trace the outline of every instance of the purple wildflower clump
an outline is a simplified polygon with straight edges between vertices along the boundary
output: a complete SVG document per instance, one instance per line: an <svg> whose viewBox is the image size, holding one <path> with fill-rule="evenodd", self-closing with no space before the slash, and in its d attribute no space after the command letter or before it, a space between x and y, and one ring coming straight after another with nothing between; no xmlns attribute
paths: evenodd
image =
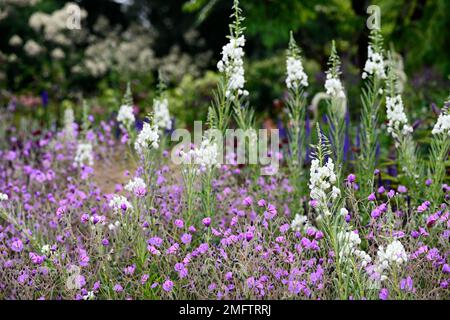
<svg viewBox="0 0 450 320"><path fill-rule="evenodd" d="M113 113L99 105L104 99L94 99L96 107L90 110L87 103L81 110L83 117L75 120L73 111L68 106L62 119L48 119L51 126L46 127L40 119L29 119L12 111L0 115L0 298L13 299L217 299L232 300L277 299L344 300L449 299L450 188L448 184L449 110L445 107L436 114L435 125L430 131L430 148L420 148L403 106L402 95L394 93L396 77L389 73L380 42L369 46L363 77L380 88L363 94L363 104L372 101L386 110L386 124L381 126L379 114L365 114L357 125L351 123L347 105L352 99L347 99L345 84L341 81L339 56L333 43L329 72L321 74L325 83L327 114L319 114L323 108L307 108L312 96L307 93L308 77L302 64L301 53L292 36L286 64L286 112L277 119L285 134L283 141L271 136L271 148L260 160L271 160L270 164L241 162L237 141L220 141L211 130L198 141L175 146L171 138L176 123L170 114L168 94L161 85L149 116L128 88L122 102ZM245 37L235 25L218 66L221 83L208 116L207 129L256 128L260 125L247 105L243 62ZM99 108L107 121L89 114ZM218 161L222 146L229 151ZM21 117L21 130L15 126L17 117ZM386 138L375 132L386 128ZM376 112L371 104L363 112ZM425 127L430 119L423 119L420 128ZM46 96L45 105L55 102ZM259 147L259 141L248 144Z"/></svg>

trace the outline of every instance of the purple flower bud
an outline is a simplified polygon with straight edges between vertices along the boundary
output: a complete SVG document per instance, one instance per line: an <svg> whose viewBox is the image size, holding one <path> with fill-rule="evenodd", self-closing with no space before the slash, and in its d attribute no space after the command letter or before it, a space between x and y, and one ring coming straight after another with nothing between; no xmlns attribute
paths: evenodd
<svg viewBox="0 0 450 320"><path fill-rule="evenodd" d="M403 185L399 185L397 189L399 193L405 193L407 192L407 188L404 186Z"/></svg>
<svg viewBox="0 0 450 320"><path fill-rule="evenodd" d="M264 199L260 199L257 203L259 207L264 207L266 205L266 201Z"/></svg>
<svg viewBox="0 0 450 320"><path fill-rule="evenodd" d="M426 186L430 186L432 183L432 179L428 178L428 180L427 178L425 182Z"/></svg>
<svg viewBox="0 0 450 320"><path fill-rule="evenodd" d="M313 199L309 201L309 205L314 208L317 207L318 203L318 201Z"/></svg>
<svg viewBox="0 0 450 320"><path fill-rule="evenodd" d="M379 297L382 300L387 300L389 296L389 292L388 289L384 288L383 288L380 290Z"/></svg>
<svg viewBox="0 0 450 320"><path fill-rule="evenodd" d="M378 189L378 193L381 194L383 194L385 192L385 188L382 186L381 185Z"/></svg>
<svg viewBox="0 0 450 320"><path fill-rule="evenodd" d="M370 201L375 201L376 199L375 193L371 193L368 197L367 199Z"/></svg>
<svg viewBox="0 0 450 320"><path fill-rule="evenodd" d="M347 178L347 182L351 184L351 183L355 182L356 178L357 177L353 174L349 174Z"/></svg>
<svg viewBox="0 0 450 320"><path fill-rule="evenodd" d="M211 223L211 218L209 217L205 217L207 218L202 219L202 222L205 227L209 227L209 226Z"/></svg>
<svg viewBox="0 0 450 320"><path fill-rule="evenodd" d="M253 200L250 196L246 196L248 197L245 197L243 201L243 205L247 206L251 206L253 202Z"/></svg>
<svg viewBox="0 0 450 320"><path fill-rule="evenodd" d="M450 268L449 264L444 264L443 267L442 272L445 274L449 274L450 272Z"/></svg>
<svg viewBox="0 0 450 320"><path fill-rule="evenodd" d="M387 194L388 198L393 198L395 196L395 192L392 188Z"/></svg>

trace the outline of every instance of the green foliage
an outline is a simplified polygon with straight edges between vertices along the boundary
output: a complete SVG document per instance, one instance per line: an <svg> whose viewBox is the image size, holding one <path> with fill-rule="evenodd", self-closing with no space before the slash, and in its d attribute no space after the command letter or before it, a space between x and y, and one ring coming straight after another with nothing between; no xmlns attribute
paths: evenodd
<svg viewBox="0 0 450 320"><path fill-rule="evenodd" d="M177 120L176 125L178 127L184 127L182 126L192 127L195 120L202 119L206 119L208 109L213 98L211 95L219 80L219 76L213 72L206 72L203 77L196 79L191 75L185 75L178 86L167 91L168 99L169 99L170 111Z"/></svg>

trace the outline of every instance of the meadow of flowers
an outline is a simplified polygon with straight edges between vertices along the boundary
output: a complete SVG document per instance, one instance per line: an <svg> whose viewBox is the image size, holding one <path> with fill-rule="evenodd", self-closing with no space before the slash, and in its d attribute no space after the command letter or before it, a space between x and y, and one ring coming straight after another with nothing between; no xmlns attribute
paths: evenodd
<svg viewBox="0 0 450 320"><path fill-rule="evenodd" d="M391 54L385 50L379 30L373 28L368 45L368 58L362 73L361 106L348 106L345 84L341 79L340 57L333 43L324 85L327 107L321 121L311 121L308 115L308 77L302 65L302 51L291 34L286 57L286 119L282 130L286 137L279 150L268 153L279 160L279 170L261 176L261 166L238 163L236 153L227 154L227 162L218 160L219 143L210 130L225 132L230 126L249 131L257 126L245 85L245 23L237 1L234 2L230 33L217 66L221 76L206 120L206 134L201 142L175 152L172 147L171 134L175 128L163 84L153 103L153 111L143 120L134 112L132 86L128 86L116 115L108 120L94 119L86 102L81 119L76 119L72 109L66 108L62 128L34 129L31 119L27 130L19 130L12 123L13 113L2 112L0 122L0 298L5 299L414 299L450 299L450 251L450 189L446 165L450 147L450 101L443 102L428 128L429 144L415 138L413 120L408 117L408 106L403 104L400 85ZM347 108L361 108L359 121L350 124ZM174 151L182 161L180 165L173 162ZM378 143L386 135L390 145ZM249 143L255 143L256 136L248 135Z"/></svg>

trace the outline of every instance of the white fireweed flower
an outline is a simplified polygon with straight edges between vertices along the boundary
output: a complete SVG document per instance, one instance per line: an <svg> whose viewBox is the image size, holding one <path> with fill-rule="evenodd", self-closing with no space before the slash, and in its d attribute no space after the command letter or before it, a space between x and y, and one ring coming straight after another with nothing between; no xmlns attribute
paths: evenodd
<svg viewBox="0 0 450 320"><path fill-rule="evenodd" d="M131 126L135 123L135 117L133 111L133 107L129 105L122 105L119 110L117 118L117 121L121 124L125 126L125 128L129 128Z"/></svg>
<svg viewBox="0 0 450 320"><path fill-rule="evenodd" d="M447 112L442 112L439 116L437 121L435 125L432 130L432 134L435 135L442 134L450 136L450 114Z"/></svg>
<svg viewBox="0 0 450 320"><path fill-rule="evenodd" d="M204 139L206 140L203 140L201 145L199 149L195 149L196 156L195 154L196 165L197 164L201 167L207 168L211 168L219 165L218 158L217 160L218 154L218 147L217 143L214 142L209 139Z"/></svg>
<svg viewBox="0 0 450 320"><path fill-rule="evenodd" d="M375 75L379 78L382 79L386 79L385 65L383 57L383 55L374 51L371 45L369 45L368 48L368 58L366 62L364 67L364 71L362 75L363 80L364 79L369 75Z"/></svg>
<svg viewBox="0 0 450 320"><path fill-rule="evenodd" d="M392 242L387 246L385 252L383 246L380 247L377 253L378 260L380 261L383 265L385 261L389 264L394 263L398 265L402 265L402 264L407 262L408 261L408 257L404 248L404 247L400 241L396 240Z"/></svg>
<svg viewBox="0 0 450 320"><path fill-rule="evenodd" d="M206 138L202 142L200 146L190 150L186 152L182 150L180 152L182 163L187 164L194 164L198 166L202 170L220 166L220 163L218 157L219 153L218 144L210 139Z"/></svg>
<svg viewBox="0 0 450 320"><path fill-rule="evenodd" d="M155 149L158 149L159 145L159 141L158 126L156 125L151 126L150 124L145 122L142 129L138 135L134 145L137 153L141 155L143 154L146 149L150 146Z"/></svg>
<svg viewBox="0 0 450 320"><path fill-rule="evenodd" d="M224 45L222 49L222 59L218 62L217 67L220 73L224 73L227 81L226 93L226 97L231 97L229 96L233 95L236 91L238 95L248 95L248 91L244 90L245 78L245 74L243 60L244 52L243 48L245 44L245 39L243 35L238 38L231 38L228 44Z"/></svg>
<svg viewBox="0 0 450 320"><path fill-rule="evenodd" d="M114 195L112 199L109 202L109 207L113 209L115 212L119 212L120 210L125 211L132 210L133 208L130 202L124 196L118 195Z"/></svg>
<svg viewBox="0 0 450 320"><path fill-rule="evenodd" d="M77 167L81 167L82 165L87 163L90 166L92 166L94 161L93 152L93 148L91 144L89 143L79 143L77 147L76 153L74 161L74 165Z"/></svg>
<svg viewBox="0 0 450 320"><path fill-rule="evenodd" d="M341 208L340 211L340 215L344 217L348 214L348 210L345 208Z"/></svg>
<svg viewBox="0 0 450 320"><path fill-rule="evenodd" d="M41 253L45 255L48 255L50 253L50 249L51 249L50 245L46 244L47 245L43 245L41 249Z"/></svg>
<svg viewBox="0 0 450 320"><path fill-rule="evenodd" d="M93 300L95 297L95 295L93 291L88 291L86 295L83 296L83 299L86 300Z"/></svg>
<svg viewBox="0 0 450 320"><path fill-rule="evenodd" d="M295 231L301 231L304 227L308 225L308 218L304 215L296 214L292 222L291 223L291 229Z"/></svg>
<svg viewBox="0 0 450 320"><path fill-rule="evenodd" d="M304 70L301 58L288 57L286 63L286 67L287 77L285 81L288 89L292 89L296 90L301 86L308 87L308 81L307 76Z"/></svg>
<svg viewBox="0 0 450 320"><path fill-rule="evenodd" d="M318 202L317 209L327 215L331 214L328 208L328 196L330 195L333 200L337 198L341 193L339 188L333 185L336 183L336 175L334 171L334 163L330 157L327 162L324 166L320 167L318 159L313 159L311 164L310 173L310 181L309 185L310 191L310 198Z"/></svg>
<svg viewBox="0 0 450 320"><path fill-rule="evenodd" d="M128 183L124 188L128 191L134 193L140 189L144 189L147 187L143 179L139 177L136 177L131 180Z"/></svg>
<svg viewBox="0 0 450 320"><path fill-rule="evenodd" d="M328 73L327 76L325 84L326 93L332 97L335 98L340 98L344 99L346 97L344 91L343 85L338 77L333 77L331 73Z"/></svg>
<svg viewBox="0 0 450 320"><path fill-rule="evenodd" d="M380 276L380 281L384 281L387 277L386 273L391 265L395 265L400 266L408 261L408 257L403 245L400 241L395 240L387 246L385 251L383 246L380 246L377 253L377 260L375 266L375 270Z"/></svg>
<svg viewBox="0 0 450 320"><path fill-rule="evenodd" d="M72 108L66 108L64 112L64 130L63 128L65 138L69 140L73 140L75 138L74 123L74 113Z"/></svg>
<svg viewBox="0 0 450 320"><path fill-rule="evenodd" d="M337 234L337 238L339 245L339 255L341 259L344 259L352 255L361 242L361 240L358 234L352 231L348 232L344 232L342 231Z"/></svg>
<svg viewBox="0 0 450 320"><path fill-rule="evenodd" d="M387 129L388 133L390 133L394 139L398 139L402 136L406 136L413 132L413 128L409 125L407 117L404 111L403 101L402 100L401 95L397 95L394 97L386 97L386 110L388 122ZM395 145L398 145L397 141Z"/></svg>
<svg viewBox="0 0 450 320"><path fill-rule="evenodd" d="M361 265L361 267L365 268L368 264L372 262L372 260L369 254L368 254L363 250L355 250L354 254L359 258Z"/></svg>
<svg viewBox="0 0 450 320"><path fill-rule="evenodd" d="M357 257L360 263L361 267L366 267L372 260L370 256L364 251L359 249L359 245L361 244L361 240L358 233L352 231L348 232L342 231L338 233L337 238L339 245L339 257L341 260L341 262L345 262L353 256Z"/></svg>
<svg viewBox="0 0 450 320"><path fill-rule="evenodd" d="M154 119L155 123L159 128L164 129L170 130L172 126L168 105L168 101L165 97L164 99L155 99L154 102Z"/></svg>
<svg viewBox="0 0 450 320"><path fill-rule="evenodd" d="M0 202L5 201L7 201L9 198L7 194L1 193L0 194Z"/></svg>

